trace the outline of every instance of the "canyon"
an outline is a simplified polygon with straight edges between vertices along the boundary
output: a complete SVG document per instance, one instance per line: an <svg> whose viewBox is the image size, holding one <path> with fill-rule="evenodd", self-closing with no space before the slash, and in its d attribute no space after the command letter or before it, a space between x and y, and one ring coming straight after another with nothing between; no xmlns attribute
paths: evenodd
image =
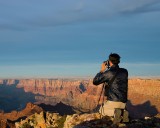
<svg viewBox="0 0 160 128"><path fill-rule="evenodd" d="M1 113L8 113L14 111L14 110L19 111L25 108L26 104L30 102L40 106L45 109L47 105L51 107L61 103L68 106L72 107L75 113L80 113L91 112L95 109L98 104L98 100L102 89L102 85L97 86L93 85L92 80L90 79L61 79L0 79L0 109ZM160 88L160 79L145 79L133 78L129 79L128 86L128 99L127 108L132 118L142 118L146 116L154 116L160 112L160 94L159 96ZM102 96L101 98L100 104L102 101ZM55 111L57 110L52 110Z"/></svg>

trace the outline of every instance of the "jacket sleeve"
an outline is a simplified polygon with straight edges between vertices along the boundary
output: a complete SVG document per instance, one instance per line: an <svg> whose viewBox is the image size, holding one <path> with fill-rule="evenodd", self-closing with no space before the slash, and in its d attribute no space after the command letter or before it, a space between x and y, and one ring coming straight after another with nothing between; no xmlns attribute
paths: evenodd
<svg viewBox="0 0 160 128"><path fill-rule="evenodd" d="M94 77L93 82L94 85L98 85L102 83L107 82L107 79L105 71L104 73L98 72L100 73L96 73L98 74Z"/></svg>

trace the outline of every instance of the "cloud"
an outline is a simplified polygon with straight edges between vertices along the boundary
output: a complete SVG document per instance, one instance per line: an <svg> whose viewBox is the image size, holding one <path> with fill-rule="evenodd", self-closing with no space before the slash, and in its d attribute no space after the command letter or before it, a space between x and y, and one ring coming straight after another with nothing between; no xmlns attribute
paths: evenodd
<svg viewBox="0 0 160 128"><path fill-rule="evenodd" d="M38 1L39 0L31 1L26 1L24 4L23 2L19 0L15 0L14 2L10 2L4 1L0 3L0 14L1 18L0 23L0 30L8 29L15 30L20 30L45 27L50 27L55 26L75 23L80 22L91 21L89 22L95 21L100 19L104 19L106 20L112 17L116 17L118 15L130 15L147 12L158 11L160 10L160 1L158 0L136 0L132 1L124 0L115 0L109 1L103 0L102 2L89 0L88 1L80 0L74 1L76 0L64 1L66 0L58 1L59 0L51 1L47 1L43 2L42 0Z"/></svg>
<svg viewBox="0 0 160 128"><path fill-rule="evenodd" d="M119 11L123 13L134 14L149 12L156 11L160 11L160 4L159 6L155 6L160 3L160 1L156 0L155 1L151 0L143 0L137 1L139 0L133 0L135 1L130 1L125 3L121 2L123 3L119 3Z"/></svg>

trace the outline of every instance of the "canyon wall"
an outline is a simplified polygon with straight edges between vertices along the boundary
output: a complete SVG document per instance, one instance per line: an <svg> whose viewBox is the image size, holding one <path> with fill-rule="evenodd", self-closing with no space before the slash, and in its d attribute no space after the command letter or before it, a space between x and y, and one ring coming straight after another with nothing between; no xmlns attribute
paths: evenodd
<svg viewBox="0 0 160 128"><path fill-rule="evenodd" d="M9 80L0 80L0 86L14 86L19 89L23 89L26 93L30 93L34 94L35 99L35 103L39 104L43 103L46 104L55 105L60 102L73 107L79 110L87 111L93 109L97 106L99 97L101 92L102 86L95 86L92 84L92 80L88 80L60 79L25 79L17 80L11 79ZM137 115L141 112L143 116L143 111L147 109L151 111L152 114L156 114L159 110L160 113L160 80L158 79L129 79L128 93L129 101L127 106L129 107L131 114L136 116ZM147 115L150 115L149 111Z"/></svg>
<svg viewBox="0 0 160 128"><path fill-rule="evenodd" d="M151 116L155 115L159 112L160 112L160 79L130 79L129 81L128 96L129 102L128 100L127 107L128 107L131 114L133 118L140 117Z"/></svg>
<svg viewBox="0 0 160 128"><path fill-rule="evenodd" d="M30 92L34 94L35 95L35 99L37 104L45 103L46 104L55 105L60 102L75 107L75 108L80 110L83 109L83 111L91 110L91 109L95 108L98 102L98 96L100 95L101 87L102 86L98 86L98 87L93 85L91 80L74 80L60 79L62 80L56 79L22 79L20 80L0 80L0 85L7 86L15 85L17 89L18 88L23 88L26 93Z"/></svg>

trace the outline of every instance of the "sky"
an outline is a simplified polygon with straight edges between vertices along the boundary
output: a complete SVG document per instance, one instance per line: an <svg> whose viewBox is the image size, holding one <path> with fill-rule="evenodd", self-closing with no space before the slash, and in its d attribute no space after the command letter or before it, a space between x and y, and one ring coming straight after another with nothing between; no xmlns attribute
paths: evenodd
<svg viewBox="0 0 160 128"><path fill-rule="evenodd" d="M75 78L73 77L93 78L100 70L101 63L108 59L108 55L111 53L118 53L121 57L121 62L119 66L127 69L129 73L129 77L160 77L160 0L93 0L16 0L0 0L0 79L11 78Z"/></svg>

